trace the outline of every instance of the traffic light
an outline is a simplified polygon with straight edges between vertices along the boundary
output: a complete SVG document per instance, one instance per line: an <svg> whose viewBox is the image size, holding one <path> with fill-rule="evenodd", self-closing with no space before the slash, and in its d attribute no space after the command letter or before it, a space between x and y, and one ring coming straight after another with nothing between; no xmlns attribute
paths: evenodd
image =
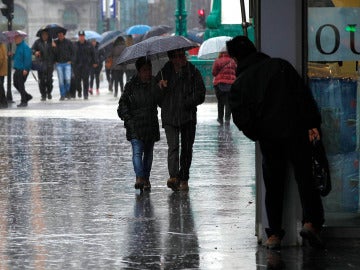
<svg viewBox="0 0 360 270"><path fill-rule="evenodd" d="M203 28L207 27L206 26L205 17L205 10L203 9L198 9L198 13L199 23L202 27Z"/></svg>
<svg viewBox="0 0 360 270"><path fill-rule="evenodd" d="M8 20L12 20L13 19L14 7L14 0L1 0L3 4L1 10L2 15L6 17Z"/></svg>

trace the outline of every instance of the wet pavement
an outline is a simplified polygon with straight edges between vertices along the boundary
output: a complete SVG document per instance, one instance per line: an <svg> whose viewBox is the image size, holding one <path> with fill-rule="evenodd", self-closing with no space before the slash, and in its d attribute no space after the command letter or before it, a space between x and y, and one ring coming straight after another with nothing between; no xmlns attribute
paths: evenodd
<svg viewBox="0 0 360 270"><path fill-rule="evenodd" d="M14 105L5 110L0 110L0 214L0 269L247 269L359 269L358 242L348 245L344 242L328 243L327 250L315 250L308 247L284 247L281 252L270 252L258 245L255 235L255 182L254 143L246 139L234 126L219 126L216 121L216 104L209 102L199 106L197 132L188 193L173 192L166 187L167 173L166 160L167 146L164 132L161 128L161 141L155 144L153 168L151 178L152 190L141 194L133 188L135 177L132 166L130 144L125 138L125 130L116 113L117 99L103 87L99 96L91 96L87 101L79 99L59 101L56 81L53 100L41 102L35 81L30 78L26 85L35 98L29 102L29 107L19 109ZM21 98L14 90L13 95L16 102Z"/></svg>

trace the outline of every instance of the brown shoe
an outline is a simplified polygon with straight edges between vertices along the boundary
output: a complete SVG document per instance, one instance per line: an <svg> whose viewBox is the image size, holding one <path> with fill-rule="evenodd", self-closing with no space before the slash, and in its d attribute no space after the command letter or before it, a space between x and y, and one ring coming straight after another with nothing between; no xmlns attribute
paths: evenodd
<svg viewBox="0 0 360 270"><path fill-rule="evenodd" d="M174 191L178 191L179 189L180 183L179 179L172 177L174 178L169 178L167 181L167 187L170 188Z"/></svg>
<svg viewBox="0 0 360 270"><path fill-rule="evenodd" d="M145 179L144 184L144 190L146 191L150 191L151 189L151 184L149 180L150 179Z"/></svg>
<svg viewBox="0 0 360 270"><path fill-rule="evenodd" d="M267 240L264 245L269 249L274 250L280 249L281 247L281 241L280 237L279 237L275 235L271 235Z"/></svg>
<svg viewBox="0 0 360 270"><path fill-rule="evenodd" d="M135 186L134 184L135 189L140 189L142 191L144 188L145 180L141 177L137 177L136 179Z"/></svg>
<svg viewBox="0 0 360 270"><path fill-rule="evenodd" d="M320 231L314 227L312 223L308 222L306 222L303 226L302 230L300 232L300 236L304 239L308 240L310 246L317 248L323 248L324 246L324 244L321 238L320 237Z"/></svg>
<svg viewBox="0 0 360 270"><path fill-rule="evenodd" d="M188 181L180 181L180 183L179 190L182 191L189 191Z"/></svg>

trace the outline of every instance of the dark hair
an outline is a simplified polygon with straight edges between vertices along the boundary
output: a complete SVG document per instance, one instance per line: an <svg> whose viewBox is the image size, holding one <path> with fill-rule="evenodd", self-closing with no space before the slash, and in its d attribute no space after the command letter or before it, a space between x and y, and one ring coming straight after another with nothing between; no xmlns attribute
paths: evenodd
<svg viewBox="0 0 360 270"><path fill-rule="evenodd" d="M137 59L135 63L136 70L139 71L141 67L147 64L151 66L152 64L151 65L151 60L149 58L145 57L141 57Z"/></svg>
<svg viewBox="0 0 360 270"><path fill-rule="evenodd" d="M178 52L185 52L185 50L183 49L175 49L177 50L172 50L167 52L167 55L169 59L173 58L176 54Z"/></svg>
<svg viewBox="0 0 360 270"><path fill-rule="evenodd" d="M229 56L235 58L239 61L240 61L245 58L249 55L254 53L258 51L257 50L253 43L245 36L237 36L232 39L226 42L226 45Z"/></svg>

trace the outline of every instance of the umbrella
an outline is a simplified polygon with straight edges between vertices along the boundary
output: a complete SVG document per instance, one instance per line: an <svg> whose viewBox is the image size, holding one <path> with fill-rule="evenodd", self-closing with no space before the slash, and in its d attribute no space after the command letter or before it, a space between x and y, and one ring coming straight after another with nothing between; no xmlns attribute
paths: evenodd
<svg viewBox="0 0 360 270"><path fill-rule="evenodd" d="M195 29L194 29L187 31L187 35L186 37L190 40L197 43L202 44L204 40L204 31Z"/></svg>
<svg viewBox="0 0 360 270"><path fill-rule="evenodd" d="M94 39L98 42L102 41L103 37L103 36L96 32L97 31L88 30L83 31L85 32L85 37L87 40L91 40ZM78 34L74 37L78 38Z"/></svg>
<svg viewBox="0 0 360 270"><path fill-rule="evenodd" d="M167 52L172 50L181 49L187 50L195 47L200 46L198 44L193 42L182 36L156 36L147 39L128 47L126 47L122 53L116 61L117 64L125 64L135 62L137 58L145 56L153 59L167 56Z"/></svg>
<svg viewBox="0 0 360 270"><path fill-rule="evenodd" d="M8 43L9 41L7 37L4 33L0 32L0 43Z"/></svg>
<svg viewBox="0 0 360 270"><path fill-rule="evenodd" d="M139 35L144 34L152 28L148 25L134 25L130 27L125 31L126 34L131 35Z"/></svg>
<svg viewBox="0 0 360 270"><path fill-rule="evenodd" d="M214 37L207 40L202 43L199 49L198 56L199 59L215 59L218 55L221 50L226 46L226 41L227 41L233 38L232 37L226 36L217 36L219 37Z"/></svg>
<svg viewBox="0 0 360 270"><path fill-rule="evenodd" d="M156 26L151 27L151 29L146 32L142 38L142 40L144 40L154 36L160 36L169 33L172 29L173 28L167 25L158 25Z"/></svg>
<svg viewBox="0 0 360 270"><path fill-rule="evenodd" d="M115 31L107 31L109 32L105 35L103 35L103 37L100 43L99 44L99 50L104 48L113 43L119 36L124 35L124 33L118 30L113 30Z"/></svg>
<svg viewBox="0 0 360 270"><path fill-rule="evenodd" d="M60 25L55 23L50 23L52 24L49 24L40 28L37 33L36 36L39 37L41 36L41 32L43 31L47 31L49 34L50 38L55 39L53 38L57 38L58 31L59 32L64 32L65 35L67 30L64 27Z"/></svg>
<svg viewBox="0 0 360 270"><path fill-rule="evenodd" d="M20 30L13 30L11 31L6 31L2 33L7 37L7 38L9 42L14 42L15 37L18 36L27 37L27 33L24 32Z"/></svg>

